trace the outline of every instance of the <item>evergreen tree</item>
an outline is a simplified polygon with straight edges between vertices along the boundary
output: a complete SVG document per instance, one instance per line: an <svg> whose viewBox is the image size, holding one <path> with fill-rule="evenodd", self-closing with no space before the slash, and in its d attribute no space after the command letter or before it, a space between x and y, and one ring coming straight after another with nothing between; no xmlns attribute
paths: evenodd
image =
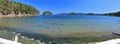
<svg viewBox="0 0 120 44"><path fill-rule="evenodd" d="M50 11L45 11L44 10L43 15L51 15L54 14Z"/></svg>
<svg viewBox="0 0 120 44"><path fill-rule="evenodd" d="M31 14L35 15L40 13L37 9L29 5L23 4L19 2L16 2L12 0L0 0L0 12L5 12L9 13L13 11L17 14L20 13L24 15L27 14Z"/></svg>

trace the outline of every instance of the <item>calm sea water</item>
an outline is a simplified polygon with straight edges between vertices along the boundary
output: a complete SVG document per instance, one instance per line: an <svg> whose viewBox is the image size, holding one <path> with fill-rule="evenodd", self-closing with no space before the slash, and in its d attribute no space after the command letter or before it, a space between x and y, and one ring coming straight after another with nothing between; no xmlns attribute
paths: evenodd
<svg viewBox="0 0 120 44"><path fill-rule="evenodd" d="M100 33L102 34L106 32L120 32L120 19L119 17L115 17L101 16L63 16L65 15L61 16L55 15L57 16L43 16L27 17L11 18L1 18L0 20L0 24L3 25L8 26L12 28L14 28L18 31L20 31L30 33L45 34L51 36L82 36L86 34L87 36L87 34L90 35L88 34L99 35Z"/></svg>

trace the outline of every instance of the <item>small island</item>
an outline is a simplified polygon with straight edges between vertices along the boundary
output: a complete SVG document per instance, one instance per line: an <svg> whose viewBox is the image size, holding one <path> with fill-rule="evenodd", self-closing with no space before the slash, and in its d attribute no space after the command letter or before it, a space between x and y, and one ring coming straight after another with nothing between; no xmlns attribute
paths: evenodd
<svg viewBox="0 0 120 44"><path fill-rule="evenodd" d="M51 15L54 14L50 11L45 11L44 10L43 15Z"/></svg>
<svg viewBox="0 0 120 44"><path fill-rule="evenodd" d="M40 12L38 12L40 11L30 5L23 4L19 2L16 2L12 0L0 0L0 16L10 17L19 16L34 16L39 15Z"/></svg>

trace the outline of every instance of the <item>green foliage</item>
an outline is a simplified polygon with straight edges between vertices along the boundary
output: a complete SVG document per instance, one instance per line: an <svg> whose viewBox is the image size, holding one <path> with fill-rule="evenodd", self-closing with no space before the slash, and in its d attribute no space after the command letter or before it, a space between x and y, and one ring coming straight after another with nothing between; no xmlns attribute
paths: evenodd
<svg viewBox="0 0 120 44"><path fill-rule="evenodd" d="M71 15L77 15L77 13L73 12L68 13Z"/></svg>
<svg viewBox="0 0 120 44"><path fill-rule="evenodd" d="M50 11L45 11L44 10L43 15L51 15L54 14Z"/></svg>
<svg viewBox="0 0 120 44"><path fill-rule="evenodd" d="M118 12L108 13L102 15L111 16L120 16L120 11Z"/></svg>
<svg viewBox="0 0 120 44"><path fill-rule="evenodd" d="M91 13L87 13L87 15L95 15L97 14Z"/></svg>
<svg viewBox="0 0 120 44"><path fill-rule="evenodd" d="M35 8L29 5L23 4L19 2L15 2L11 0L0 0L0 12L8 11L7 12L7 13L11 13L13 10L17 15L18 13L25 14L39 14L39 11Z"/></svg>

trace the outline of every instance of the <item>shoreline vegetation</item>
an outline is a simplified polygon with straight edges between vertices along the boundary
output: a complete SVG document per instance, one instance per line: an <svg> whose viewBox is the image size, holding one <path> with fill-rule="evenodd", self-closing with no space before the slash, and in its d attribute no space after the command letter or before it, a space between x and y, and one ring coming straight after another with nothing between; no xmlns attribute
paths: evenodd
<svg viewBox="0 0 120 44"><path fill-rule="evenodd" d="M30 5L28 5L18 2L16 2L12 0L0 0L0 17L11 17L24 16L35 16L39 15L40 11L39 13L39 10L35 8Z"/></svg>

